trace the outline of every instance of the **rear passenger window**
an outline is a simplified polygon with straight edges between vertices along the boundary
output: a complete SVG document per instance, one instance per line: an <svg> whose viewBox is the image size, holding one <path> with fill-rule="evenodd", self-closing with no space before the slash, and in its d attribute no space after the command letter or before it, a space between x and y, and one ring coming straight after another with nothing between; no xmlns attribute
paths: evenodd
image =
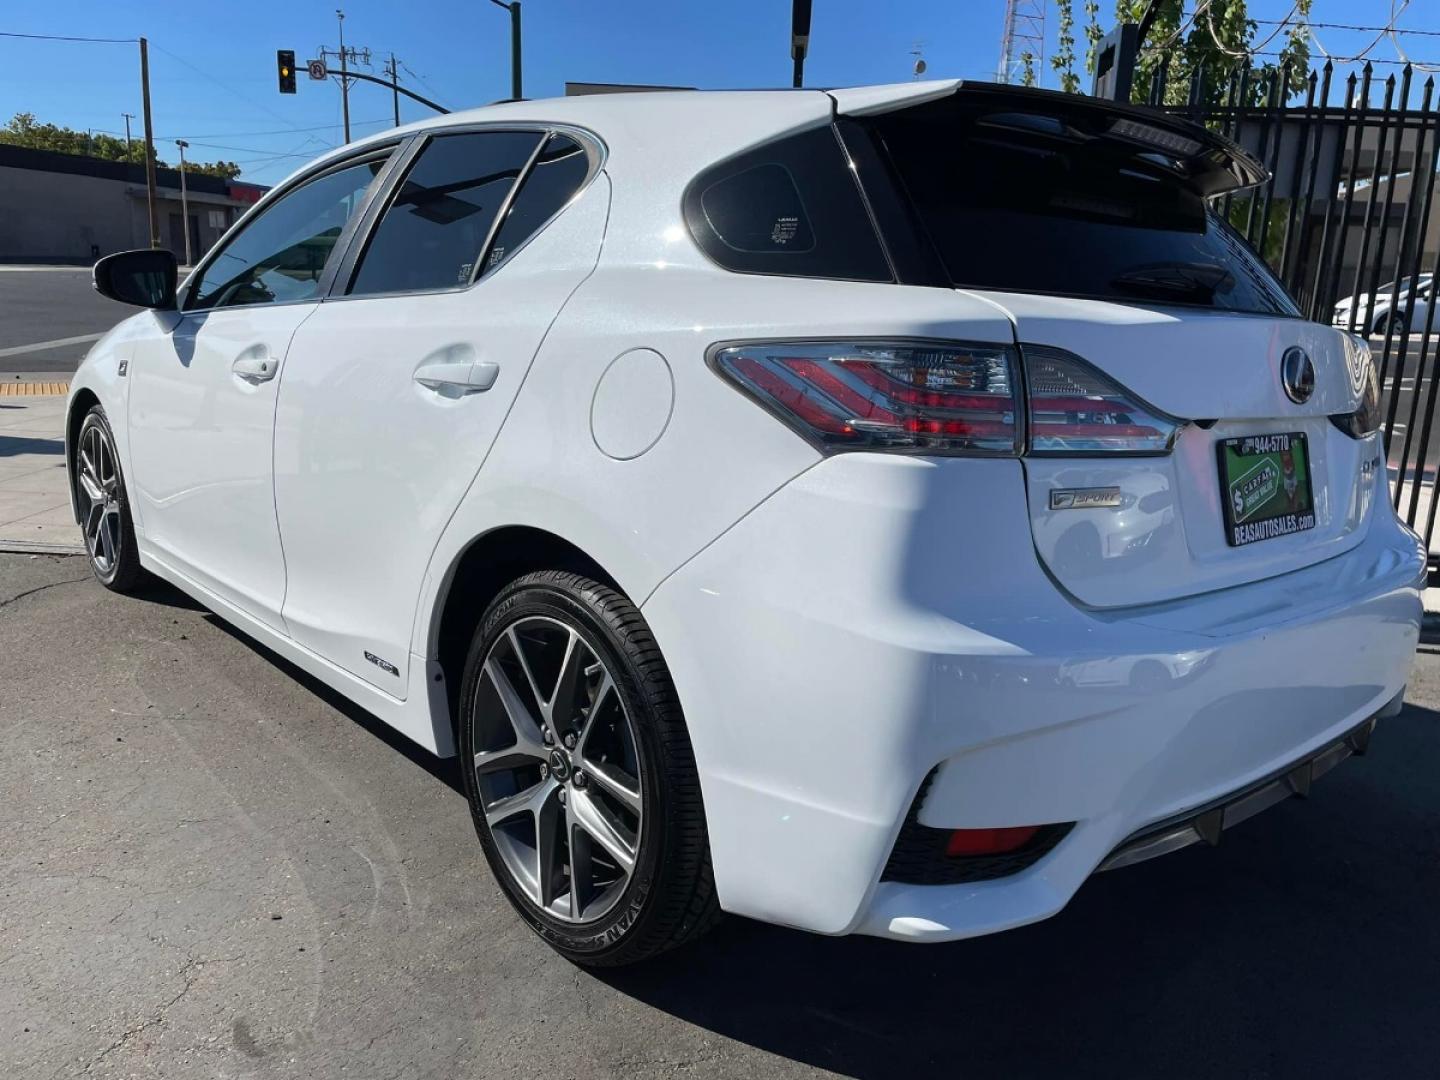
<svg viewBox="0 0 1440 1080"><path fill-rule="evenodd" d="M532 169L525 177L497 233L495 242L486 258L486 271L503 261L559 212L576 193L589 175L590 160L583 148L568 136L556 134L550 137L538 156Z"/></svg>
<svg viewBox="0 0 1440 1080"><path fill-rule="evenodd" d="M483 132L436 137L426 145L388 205L352 278L349 294L357 295L464 287L475 277L475 267L502 204L534 152L541 135L536 132Z"/></svg>
<svg viewBox="0 0 1440 1080"><path fill-rule="evenodd" d="M777 141L709 168L692 182L685 196L686 223L703 251L724 268L741 272L825 278L889 281L893 278L849 165L830 126Z"/></svg>

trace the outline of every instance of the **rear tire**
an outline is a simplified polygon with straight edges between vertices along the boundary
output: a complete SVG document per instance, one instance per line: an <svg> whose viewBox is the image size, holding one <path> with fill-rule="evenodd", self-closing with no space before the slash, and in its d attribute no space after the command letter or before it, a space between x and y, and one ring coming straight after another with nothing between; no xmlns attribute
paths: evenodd
<svg viewBox="0 0 1440 1080"><path fill-rule="evenodd" d="M1389 317L1379 328L1379 334L1388 335L1401 339L1406 338L1408 334L1408 326L1404 315L1396 314Z"/></svg>
<svg viewBox="0 0 1440 1080"><path fill-rule="evenodd" d="M147 576L141 566L126 489L113 435L103 408L95 404L85 416L75 444L71 480L90 567L97 580L108 589L125 594L136 592Z"/></svg>
<svg viewBox="0 0 1440 1080"><path fill-rule="evenodd" d="M458 741L465 787L478 837L495 877L519 914L547 943L572 961L591 966L616 966L641 961L699 937L719 919L698 774L680 705L663 658L640 612L623 595L597 581L566 571L540 571L516 579L491 603L474 634L462 682Z"/></svg>

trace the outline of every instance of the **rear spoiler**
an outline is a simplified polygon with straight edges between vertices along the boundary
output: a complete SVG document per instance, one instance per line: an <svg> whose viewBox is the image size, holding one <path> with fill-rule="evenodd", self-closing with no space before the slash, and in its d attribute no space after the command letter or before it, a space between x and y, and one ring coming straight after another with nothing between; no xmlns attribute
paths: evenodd
<svg viewBox="0 0 1440 1080"><path fill-rule="evenodd" d="M1161 110L1037 88L963 80L946 80L830 90L837 116L872 117L923 107L927 113L953 107L975 114L1034 119L1033 134L1073 143L1101 139L1131 148L1135 154L1167 169L1187 188L1206 198L1264 184L1271 174L1260 161L1223 135Z"/></svg>

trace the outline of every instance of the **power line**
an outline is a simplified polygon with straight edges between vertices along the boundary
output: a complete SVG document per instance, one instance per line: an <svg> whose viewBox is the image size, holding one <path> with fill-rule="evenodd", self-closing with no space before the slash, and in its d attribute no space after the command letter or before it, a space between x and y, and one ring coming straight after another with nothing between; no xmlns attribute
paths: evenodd
<svg viewBox="0 0 1440 1080"><path fill-rule="evenodd" d="M1287 20L1253 19L1257 23L1267 25L1286 25L1291 22L1297 25L1303 25L1315 29L1330 29L1373 33L1380 32L1389 32L1386 27L1335 23L1313 22L1306 20ZM1440 31L1397 28L1392 31L1397 34L1430 37L1440 37Z"/></svg>
<svg viewBox="0 0 1440 1080"><path fill-rule="evenodd" d="M37 34L0 31L0 37L36 40L46 40L72 42L103 43L114 43L137 44L139 39L135 38L109 38Z"/></svg>
<svg viewBox="0 0 1440 1080"><path fill-rule="evenodd" d="M423 77L414 71L404 62L400 60L399 65L408 74L415 79L432 94L435 98L441 98L442 94L438 91Z"/></svg>
<svg viewBox="0 0 1440 1080"><path fill-rule="evenodd" d="M297 127L259 131L229 132L157 136L157 138L171 139L175 138L194 139L203 139L217 137L242 137L273 135L282 135L294 133L335 130L340 125L325 124L306 127ZM391 119L387 117L370 120L352 121L352 126L379 124L391 124Z"/></svg>
<svg viewBox="0 0 1440 1080"><path fill-rule="evenodd" d="M1388 65L1400 67L1410 66L1421 69L1434 69L1440 61L1428 61L1373 58L1361 54L1354 56L1333 56L1327 55L1326 59L1336 64L1354 63L1362 61L1376 65ZM1278 51L1270 50L1251 54L1257 56L1280 57L1286 55Z"/></svg>
<svg viewBox="0 0 1440 1080"><path fill-rule="evenodd" d="M151 46L179 63L209 80L240 99L272 116L283 123L288 118L217 78L209 72L191 63L183 57L178 55L151 41Z"/></svg>
<svg viewBox="0 0 1440 1080"><path fill-rule="evenodd" d="M193 141L196 146L210 145L202 142L196 141L215 137L239 137L273 135L285 135L297 133L338 130L339 124L326 124L309 127L302 127L245 132L230 132L195 134L157 134L154 138L158 141L170 141L178 138ZM392 124L392 119L388 118L360 121L352 121L352 126L361 125ZM88 129L100 134L119 136L124 134L118 130L92 127Z"/></svg>

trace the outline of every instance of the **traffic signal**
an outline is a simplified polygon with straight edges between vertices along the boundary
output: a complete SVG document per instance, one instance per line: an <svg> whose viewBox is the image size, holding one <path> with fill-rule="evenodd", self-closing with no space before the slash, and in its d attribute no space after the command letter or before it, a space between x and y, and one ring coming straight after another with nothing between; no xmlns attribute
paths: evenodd
<svg viewBox="0 0 1440 1080"><path fill-rule="evenodd" d="M291 50L277 50L277 63L279 92L283 94L292 94L296 92L295 52Z"/></svg>

